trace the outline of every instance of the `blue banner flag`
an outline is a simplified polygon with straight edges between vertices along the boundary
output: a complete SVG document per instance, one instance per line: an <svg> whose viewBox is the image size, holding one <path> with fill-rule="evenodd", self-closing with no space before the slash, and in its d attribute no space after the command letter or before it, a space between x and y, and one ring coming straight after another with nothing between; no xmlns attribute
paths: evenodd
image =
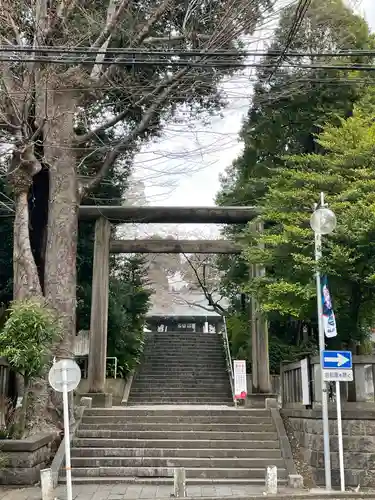
<svg viewBox="0 0 375 500"><path fill-rule="evenodd" d="M331 338L337 336L337 330L335 316L333 311L332 302L328 286L328 280L326 275L321 278L321 293L323 316L323 322L325 334L326 338Z"/></svg>

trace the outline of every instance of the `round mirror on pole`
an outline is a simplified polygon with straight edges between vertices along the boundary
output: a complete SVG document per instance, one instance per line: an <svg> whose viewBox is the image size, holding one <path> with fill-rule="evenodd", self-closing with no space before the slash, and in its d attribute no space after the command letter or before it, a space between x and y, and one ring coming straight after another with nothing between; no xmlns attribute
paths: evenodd
<svg viewBox="0 0 375 500"><path fill-rule="evenodd" d="M53 364L49 372L48 378L49 382L53 389L59 392L63 392L65 384L67 392L70 392L78 387L78 385L81 379L81 371L78 365L74 360L70 359L64 359Z"/></svg>
<svg viewBox="0 0 375 500"><path fill-rule="evenodd" d="M331 233L335 229L336 225L336 217L333 211L327 208L322 207L317 209L311 216L310 221L310 225L313 231L318 234L325 235Z"/></svg>

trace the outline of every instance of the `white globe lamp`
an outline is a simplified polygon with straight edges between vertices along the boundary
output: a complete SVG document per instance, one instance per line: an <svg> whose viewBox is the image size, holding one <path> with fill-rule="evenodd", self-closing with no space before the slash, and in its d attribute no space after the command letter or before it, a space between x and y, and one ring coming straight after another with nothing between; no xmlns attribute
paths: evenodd
<svg viewBox="0 0 375 500"><path fill-rule="evenodd" d="M325 207L321 207L314 211L310 219L310 225L313 231L318 234L322 235L326 235L331 233L336 227L337 222L336 217L333 211Z"/></svg>

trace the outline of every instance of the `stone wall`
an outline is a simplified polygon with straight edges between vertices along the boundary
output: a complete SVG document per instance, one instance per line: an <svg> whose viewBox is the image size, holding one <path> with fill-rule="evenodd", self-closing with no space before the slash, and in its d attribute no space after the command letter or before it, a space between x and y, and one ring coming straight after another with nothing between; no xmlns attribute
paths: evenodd
<svg viewBox="0 0 375 500"><path fill-rule="evenodd" d="M0 484L5 485L30 485L34 484L40 480L40 470L48 467L59 443L59 435L52 433L40 433L23 440L0 440L0 452L4 457L4 467L0 469Z"/></svg>
<svg viewBox="0 0 375 500"><path fill-rule="evenodd" d="M359 483L361 487L375 487L375 407L371 409L362 408L359 403L357 408L347 408L343 407L342 414L345 477L347 486L356 487ZM324 451L322 425L322 415L320 409L309 410L303 409L285 409L281 411L283 416L288 418L294 432L294 436L298 441L305 460L311 467L314 479L318 485L323 485L325 481L324 464ZM339 485L339 465L336 411L330 410L329 416L330 422L330 441L332 476L332 484L335 486Z"/></svg>

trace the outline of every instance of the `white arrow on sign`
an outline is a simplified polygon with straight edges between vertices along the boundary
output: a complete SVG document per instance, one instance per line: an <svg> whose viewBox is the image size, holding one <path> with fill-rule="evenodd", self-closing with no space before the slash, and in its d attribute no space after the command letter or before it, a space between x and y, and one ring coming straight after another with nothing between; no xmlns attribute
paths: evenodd
<svg viewBox="0 0 375 500"><path fill-rule="evenodd" d="M350 359L338 353L337 356L338 357L326 357L324 358L326 362L338 363L337 364L337 366L340 367L349 361L350 361Z"/></svg>

